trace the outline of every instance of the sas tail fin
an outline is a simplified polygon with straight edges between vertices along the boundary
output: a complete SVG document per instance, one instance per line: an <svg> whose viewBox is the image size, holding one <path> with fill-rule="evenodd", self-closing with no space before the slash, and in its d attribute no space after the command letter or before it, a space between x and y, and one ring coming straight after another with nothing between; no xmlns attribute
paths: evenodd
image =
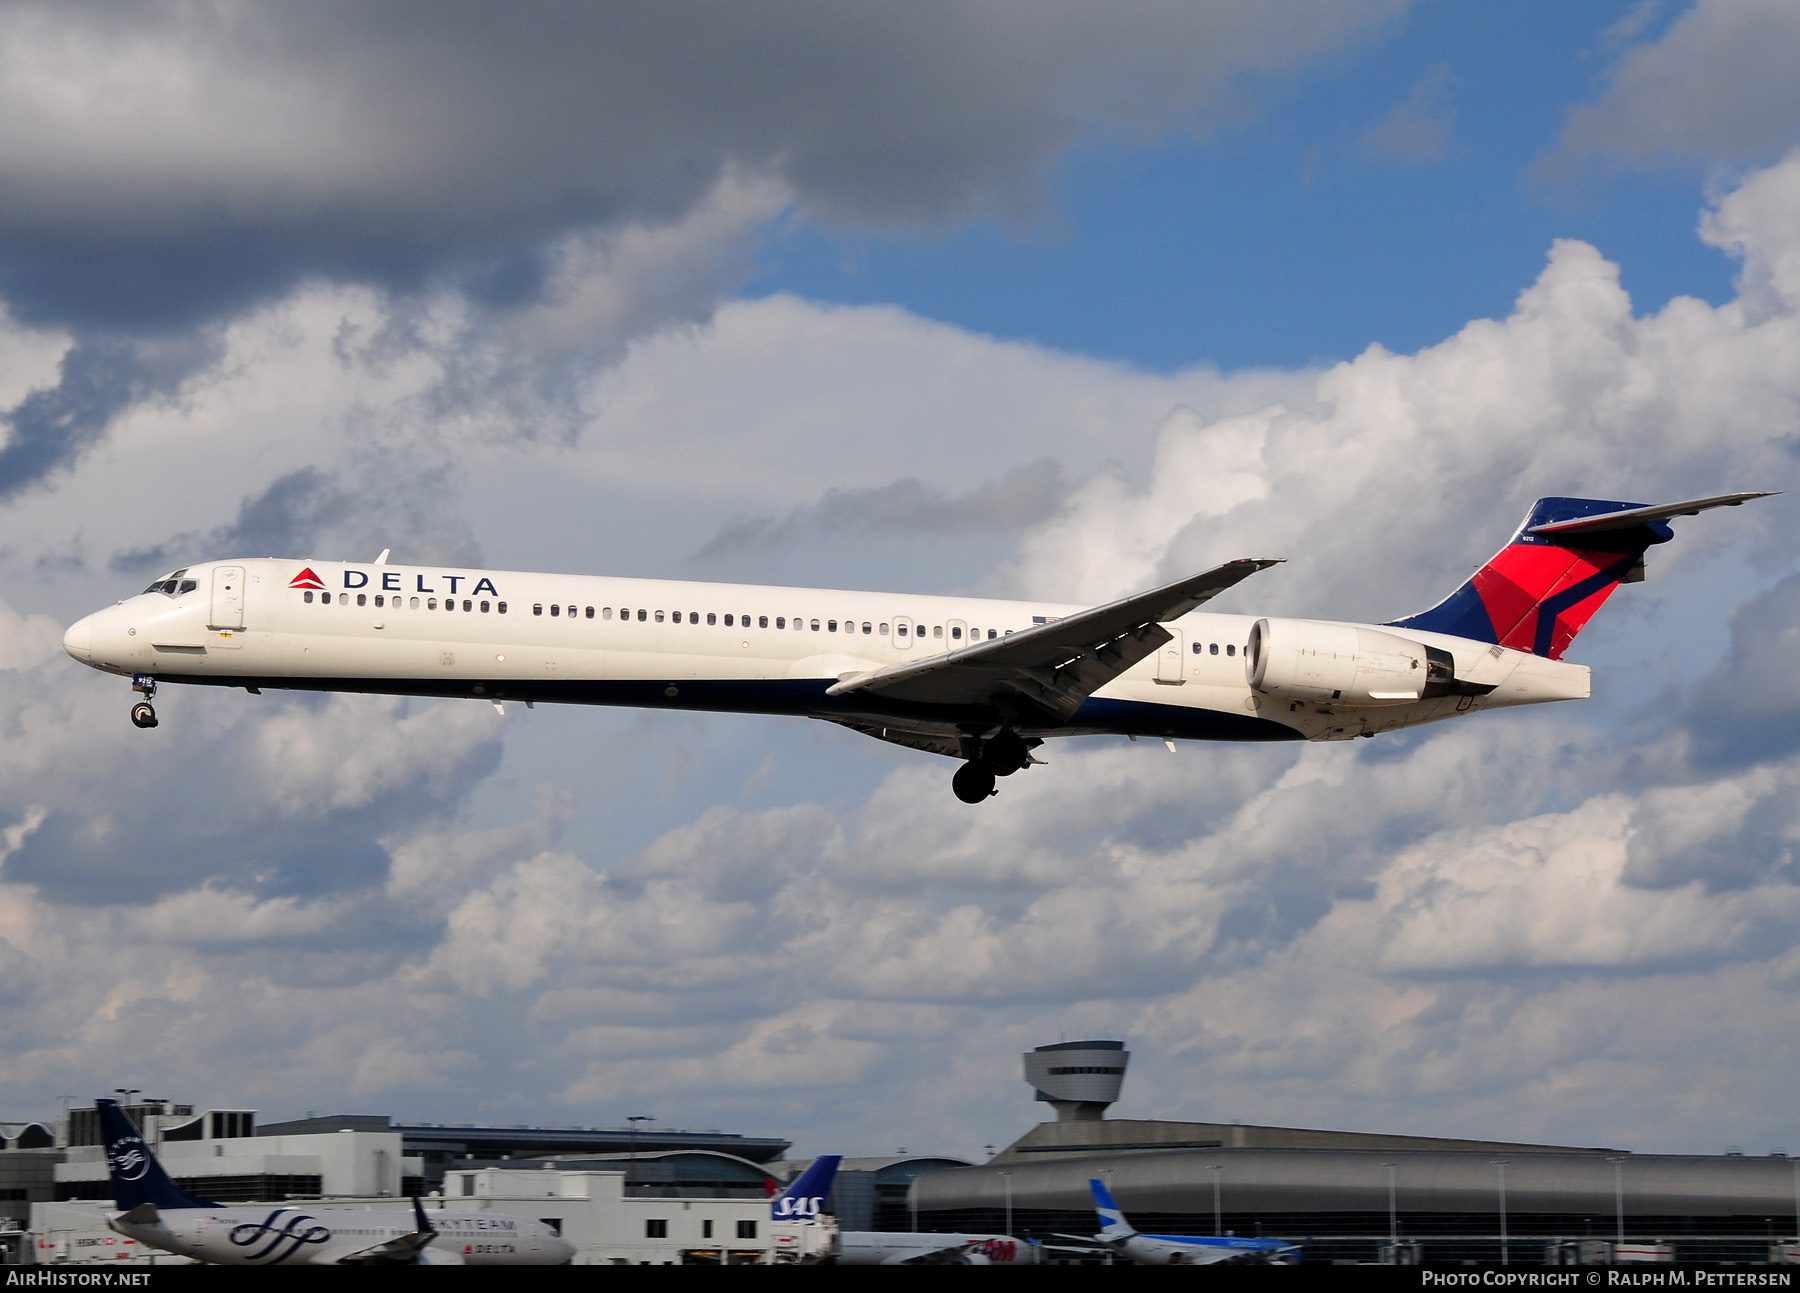
<svg viewBox="0 0 1800 1293"><path fill-rule="evenodd" d="M1619 583L1642 580L1646 548L1674 538L1667 519L1770 495L1774 490L1726 495L1657 506L1579 498L1549 497L1539 499L1508 544L1449 597L1432 609L1392 622L1389 626L1444 633L1558 659Z"/></svg>
<svg viewBox="0 0 1800 1293"><path fill-rule="evenodd" d="M792 1220L816 1220L829 1194L841 1160L837 1154L817 1157L791 1185L771 1202L772 1219L777 1221Z"/></svg>
<svg viewBox="0 0 1800 1293"><path fill-rule="evenodd" d="M1102 1241L1113 1242L1130 1238L1138 1233L1128 1222L1104 1182L1090 1177L1090 1185L1101 1226L1099 1237Z"/></svg>
<svg viewBox="0 0 1800 1293"><path fill-rule="evenodd" d="M149 1203L158 1209L215 1208L221 1205L188 1194L176 1186L144 1141L138 1129L114 1099L102 1098L96 1104L116 1207L125 1212Z"/></svg>

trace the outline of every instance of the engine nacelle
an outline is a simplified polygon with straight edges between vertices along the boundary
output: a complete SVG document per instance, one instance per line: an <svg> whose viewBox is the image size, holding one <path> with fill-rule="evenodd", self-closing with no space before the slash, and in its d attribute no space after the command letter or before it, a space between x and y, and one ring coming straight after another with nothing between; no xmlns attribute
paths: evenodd
<svg viewBox="0 0 1800 1293"><path fill-rule="evenodd" d="M1399 705L1424 699L1433 674L1431 655L1423 644L1371 629L1336 623L1264 618L1253 625L1246 653L1246 674L1250 686L1259 693L1280 699L1359 706Z"/></svg>

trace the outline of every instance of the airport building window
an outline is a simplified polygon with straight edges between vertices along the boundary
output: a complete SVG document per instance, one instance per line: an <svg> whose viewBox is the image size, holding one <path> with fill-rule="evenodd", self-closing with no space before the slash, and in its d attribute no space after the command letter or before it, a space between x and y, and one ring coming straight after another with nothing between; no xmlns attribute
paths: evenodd
<svg viewBox="0 0 1800 1293"><path fill-rule="evenodd" d="M739 1219L737 1223L737 1238L742 1239L755 1239L757 1235L757 1221L753 1219Z"/></svg>
<svg viewBox="0 0 1800 1293"><path fill-rule="evenodd" d="M309 604L313 602L314 600L313 592L309 590L303 593L303 601Z"/></svg>
<svg viewBox="0 0 1800 1293"><path fill-rule="evenodd" d="M645 1219L645 1238L666 1238L668 1231L668 1223L666 1219Z"/></svg>
<svg viewBox="0 0 1800 1293"><path fill-rule="evenodd" d="M702 1238L710 1240L713 1236L713 1222L710 1218L702 1221Z"/></svg>

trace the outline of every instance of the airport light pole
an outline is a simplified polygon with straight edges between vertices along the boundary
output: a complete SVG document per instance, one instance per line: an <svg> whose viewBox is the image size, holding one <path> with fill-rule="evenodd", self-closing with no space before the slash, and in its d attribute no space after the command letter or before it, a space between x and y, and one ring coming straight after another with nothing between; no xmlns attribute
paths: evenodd
<svg viewBox="0 0 1800 1293"><path fill-rule="evenodd" d="M1622 1244L1625 1238L1622 1181L1622 1165L1625 1160L1625 1155L1609 1156L1607 1160L1613 1164L1615 1179L1615 1198L1617 1222L1617 1242Z"/></svg>
<svg viewBox="0 0 1800 1293"><path fill-rule="evenodd" d="M636 1142L639 1123L655 1121L655 1117L644 1115L632 1115L627 1118L630 1128L630 1150L626 1185L628 1191L635 1179Z"/></svg>
<svg viewBox="0 0 1800 1293"><path fill-rule="evenodd" d="M999 1173L1003 1179L1005 1194L1005 1232L1010 1239L1013 1233L1012 1214L1012 1194L1011 1179L1013 1172L1009 1170L1004 1170Z"/></svg>
<svg viewBox="0 0 1800 1293"><path fill-rule="evenodd" d="M1505 1175L1505 1169L1511 1160L1490 1160L1498 1170L1499 1178L1498 1192L1502 1255L1502 1266L1509 1265L1509 1251L1507 1221Z"/></svg>
<svg viewBox="0 0 1800 1293"><path fill-rule="evenodd" d="M1393 1161L1387 1161L1382 1164L1387 1171L1388 1177L1389 1210L1390 1216L1390 1246L1397 1246L1398 1241L1397 1226L1396 1187L1396 1175L1397 1163Z"/></svg>
<svg viewBox="0 0 1800 1293"><path fill-rule="evenodd" d="M1214 1201L1215 1224L1214 1231L1215 1236L1222 1235L1223 1231L1222 1222L1221 1195L1221 1174L1224 1164L1211 1164L1208 1169L1212 1174Z"/></svg>

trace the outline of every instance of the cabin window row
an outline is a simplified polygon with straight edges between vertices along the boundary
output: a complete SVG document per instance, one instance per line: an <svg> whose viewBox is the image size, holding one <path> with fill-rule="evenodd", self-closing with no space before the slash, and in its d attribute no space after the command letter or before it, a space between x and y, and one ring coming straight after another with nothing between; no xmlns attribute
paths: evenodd
<svg viewBox="0 0 1800 1293"><path fill-rule="evenodd" d="M421 598L417 596L406 598L399 595L388 597L378 593L373 595L373 605L378 608L440 610L440 599L433 597ZM461 599L459 608L464 612L507 614L508 602L470 599ZM359 593L354 595L354 604L360 608L369 605L371 595ZM458 599L446 597L442 601L441 610L457 611ZM328 606L333 605L333 595L328 592L320 592L317 599L320 604ZM336 604L346 606L351 605L351 594L339 592L336 596ZM302 601L308 604L315 603L315 593L309 590L302 593Z"/></svg>
<svg viewBox="0 0 1800 1293"><path fill-rule="evenodd" d="M789 617L725 613L689 611L673 611L620 608L616 616L623 621L649 622L700 625L749 628L753 626L762 629L789 630ZM542 616L614 620L614 608L555 604L533 604L533 615ZM859 625L854 620L812 619L793 617L791 627L796 631L832 632L858 633ZM885 622L860 622L860 634L889 636L891 626ZM927 625L917 625L915 634L904 622L891 627L894 636L926 638ZM962 625L950 625L948 631L949 639L964 641L965 631ZM931 626L930 636L941 641L946 635L945 625ZM967 630L967 641L981 640L981 628L972 627ZM987 629L985 638L994 639L1000 636L999 630Z"/></svg>
<svg viewBox="0 0 1800 1293"><path fill-rule="evenodd" d="M1209 644L1196 641L1192 644L1192 653L1198 655L1203 654L1210 654L1216 656L1220 654L1220 644L1216 643ZM1229 657L1235 656L1237 652L1236 644L1226 644L1224 648L1224 654Z"/></svg>

